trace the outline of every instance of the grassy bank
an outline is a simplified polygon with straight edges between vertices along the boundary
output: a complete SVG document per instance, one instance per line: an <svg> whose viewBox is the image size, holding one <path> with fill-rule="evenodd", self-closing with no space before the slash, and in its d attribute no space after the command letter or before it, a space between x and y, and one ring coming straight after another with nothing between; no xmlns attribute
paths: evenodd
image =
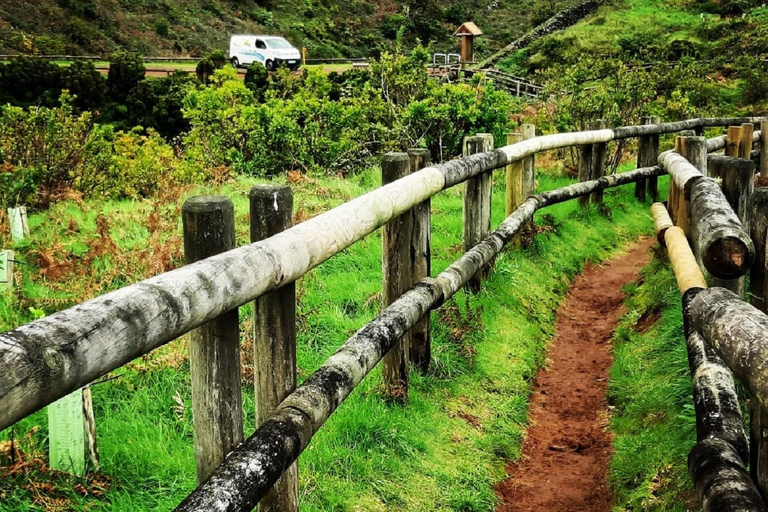
<svg viewBox="0 0 768 512"><path fill-rule="evenodd" d="M614 361L609 388L609 401L615 408L610 427L616 434L614 445L616 451L611 464L611 478L617 502L617 510L684 511L701 509L687 473L686 461L689 452L696 442L695 417L691 395L691 380L688 366L681 312L681 300L675 279L664 252L659 250L655 258L645 270L640 285L631 287L627 304L629 311L616 331L614 342Z"/></svg>
<svg viewBox="0 0 768 512"><path fill-rule="evenodd" d="M539 231L522 250L500 254L487 284L477 297L460 293L433 315L433 364L429 376L415 376L408 406L385 405L378 394L379 370L375 370L329 420L300 460L301 510L490 511L494 505L493 483L504 476L504 464L517 456L526 423L529 383L544 358L544 347L554 328L554 312L571 280L587 260L602 260L619 246L652 229L647 206L636 204L630 187L606 193L609 215L578 211L574 202L554 206L536 215ZM47 449L46 414L40 411L0 434L0 510L44 510L53 503L72 510L171 510L194 486L194 453L185 339L181 339L112 373L112 379L92 388L102 461L101 476L70 480L42 470ZM23 281L16 294L0 294L0 329L4 330L77 301L180 264L179 209L183 198L196 191L168 191L155 201L110 203L67 202L31 217L32 241L16 245ZM321 362L380 309L380 237L376 233L320 266L298 282L299 379L305 379ZM300 221L376 186L375 169L348 180L331 179L294 181L297 217ZM442 193L433 200L433 271L438 273L461 254L461 192L459 188ZM235 201L238 245L247 243L247 191L256 181L240 181L210 192L226 194ZM241 308L244 366L251 367L250 307ZM244 371L245 432L253 432L252 375ZM499 182L494 187L493 224L497 225L503 217L503 188ZM539 189L550 189L569 183L567 177L540 176ZM13 435L23 459L11 465L8 441Z"/></svg>

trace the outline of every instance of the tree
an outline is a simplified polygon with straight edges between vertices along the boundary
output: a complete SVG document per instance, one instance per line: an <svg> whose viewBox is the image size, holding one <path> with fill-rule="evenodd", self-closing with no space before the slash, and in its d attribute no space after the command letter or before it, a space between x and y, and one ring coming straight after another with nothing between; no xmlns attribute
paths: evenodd
<svg viewBox="0 0 768 512"><path fill-rule="evenodd" d="M106 96L107 88L106 82L102 75L91 62L80 61L76 61L63 70L62 77L63 87L69 90L71 94L75 96L74 103L80 110L95 110L101 106Z"/></svg>
<svg viewBox="0 0 768 512"><path fill-rule="evenodd" d="M146 69L140 56L134 53L121 51L110 54L110 65L108 75L108 87L111 98L121 103L125 101L130 91L141 81L145 78Z"/></svg>

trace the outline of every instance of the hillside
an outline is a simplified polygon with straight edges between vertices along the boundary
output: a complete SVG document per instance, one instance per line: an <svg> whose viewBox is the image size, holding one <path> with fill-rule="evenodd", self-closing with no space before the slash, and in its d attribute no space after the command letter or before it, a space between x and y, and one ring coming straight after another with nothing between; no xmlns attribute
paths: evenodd
<svg viewBox="0 0 768 512"><path fill-rule="evenodd" d="M310 57L376 56L382 51L393 47L396 33L401 26L406 26L407 39L433 43L436 50L456 50L451 36L456 27L464 21L474 20L487 35L478 42L477 51L481 55L502 47L562 8L573 4L573 0L539 0L532 2L517 0L422 1L408 0L378 0L371 2L359 0L263 0L258 2L227 0L13 0L0 3L0 53L75 54L107 54L117 49L126 49L150 56L186 55L197 56L216 48L225 48L230 33L280 33L299 46L307 46Z"/></svg>
<svg viewBox="0 0 768 512"><path fill-rule="evenodd" d="M763 4L738 0L681 0L661 3L656 0L616 0L606 3L593 15L572 27L535 41L528 47L502 60L500 68L514 68L519 72L534 73L538 70L574 64L586 57L594 57L646 62L675 61L686 56L702 61L713 61L716 67L743 57L762 58L768 57L768 8Z"/></svg>

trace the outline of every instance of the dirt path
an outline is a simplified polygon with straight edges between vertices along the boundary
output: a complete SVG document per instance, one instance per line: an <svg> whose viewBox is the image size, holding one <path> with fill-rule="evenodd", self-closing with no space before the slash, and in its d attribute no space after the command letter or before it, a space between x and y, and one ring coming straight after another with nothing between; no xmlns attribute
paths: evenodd
<svg viewBox="0 0 768 512"><path fill-rule="evenodd" d="M549 347L547 368L539 371L534 383L530 413L531 424L523 444L523 458L520 463L508 467L509 478L496 487L501 502L496 512L579 511L610 511L612 498L607 485L607 471L611 448L611 435L606 429L608 419L605 395L608 373L612 360L610 340L617 321L624 312L622 287L635 280L640 270L651 258L649 250L655 240L648 238L640 241L624 253L600 265L589 265L575 281L557 315L556 333Z"/></svg>

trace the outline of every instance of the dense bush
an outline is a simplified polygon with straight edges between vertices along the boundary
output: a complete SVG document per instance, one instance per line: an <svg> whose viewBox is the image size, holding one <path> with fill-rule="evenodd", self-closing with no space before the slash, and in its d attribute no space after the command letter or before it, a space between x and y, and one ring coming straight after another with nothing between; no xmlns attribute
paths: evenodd
<svg viewBox="0 0 768 512"><path fill-rule="evenodd" d="M428 79L426 68L427 51L419 47L409 55L386 54L367 72L352 71L348 74L328 76L313 71L299 75L278 72L268 80L251 75L244 84L234 79L234 70L226 69L215 72L210 86L190 91L185 112L192 127L185 139L187 166L215 170L224 165L246 174L269 175L291 170L346 174L359 167L368 156L390 149L403 150L413 146L429 147L434 158L446 159L460 153L461 138L469 133L481 131L494 133L500 143L510 123L508 115L513 108L512 99L506 94L478 83L445 86Z"/></svg>
<svg viewBox="0 0 768 512"><path fill-rule="evenodd" d="M134 53L120 51L110 55L110 65L108 75L108 87L111 98L119 102L124 102L131 90L139 84L145 77L146 68L141 57Z"/></svg>
<svg viewBox="0 0 768 512"><path fill-rule="evenodd" d="M742 81L743 99L748 104L758 103L763 101L768 100L768 82L766 82L766 76L768 76L768 63L762 60L752 56L744 56L736 61L735 66L739 77Z"/></svg>
<svg viewBox="0 0 768 512"><path fill-rule="evenodd" d="M167 77L156 79L146 79L139 83L129 94L126 101L128 121L131 126L141 126L154 129L167 140L171 140L189 129L189 123L185 118L182 111L184 99L190 89L194 88L198 83L193 76L186 72L176 71Z"/></svg>
<svg viewBox="0 0 768 512"><path fill-rule="evenodd" d="M10 103L17 106L27 106L34 105L53 106L57 104L63 85L63 71L61 67L46 60L27 57L17 57L4 64L0 64L0 102L5 103Z"/></svg>
<svg viewBox="0 0 768 512"><path fill-rule="evenodd" d="M64 93L59 107L30 107L26 109L8 105L0 106L0 205L4 208L18 204L33 206L44 206L73 190L86 196L133 197L150 195L164 184L179 178L178 163L173 150L155 131L138 128L129 132L116 131L111 126L95 125L89 112L77 114L74 109L71 96Z"/></svg>
<svg viewBox="0 0 768 512"><path fill-rule="evenodd" d="M25 109L8 105L0 107L0 162L5 162L5 172L1 173L3 186L0 192L0 199L5 207L15 204L47 204L71 184L70 172L83 161L83 149L94 126L90 113L74 114L71 99L65 94L62 98L62 106L54 108L42 107L32 107Z"/></svg>
<svg viewBox="0 0 768 512"><path fill-rule="evenodd" d="M74 104L82 110L96 110L102 105L105 99L107 91L107 86L106 81L102 75L91 62L80 61L76 61L62 70L62 84L64 88L68 89L71 94L75 96Z"/></svg>

